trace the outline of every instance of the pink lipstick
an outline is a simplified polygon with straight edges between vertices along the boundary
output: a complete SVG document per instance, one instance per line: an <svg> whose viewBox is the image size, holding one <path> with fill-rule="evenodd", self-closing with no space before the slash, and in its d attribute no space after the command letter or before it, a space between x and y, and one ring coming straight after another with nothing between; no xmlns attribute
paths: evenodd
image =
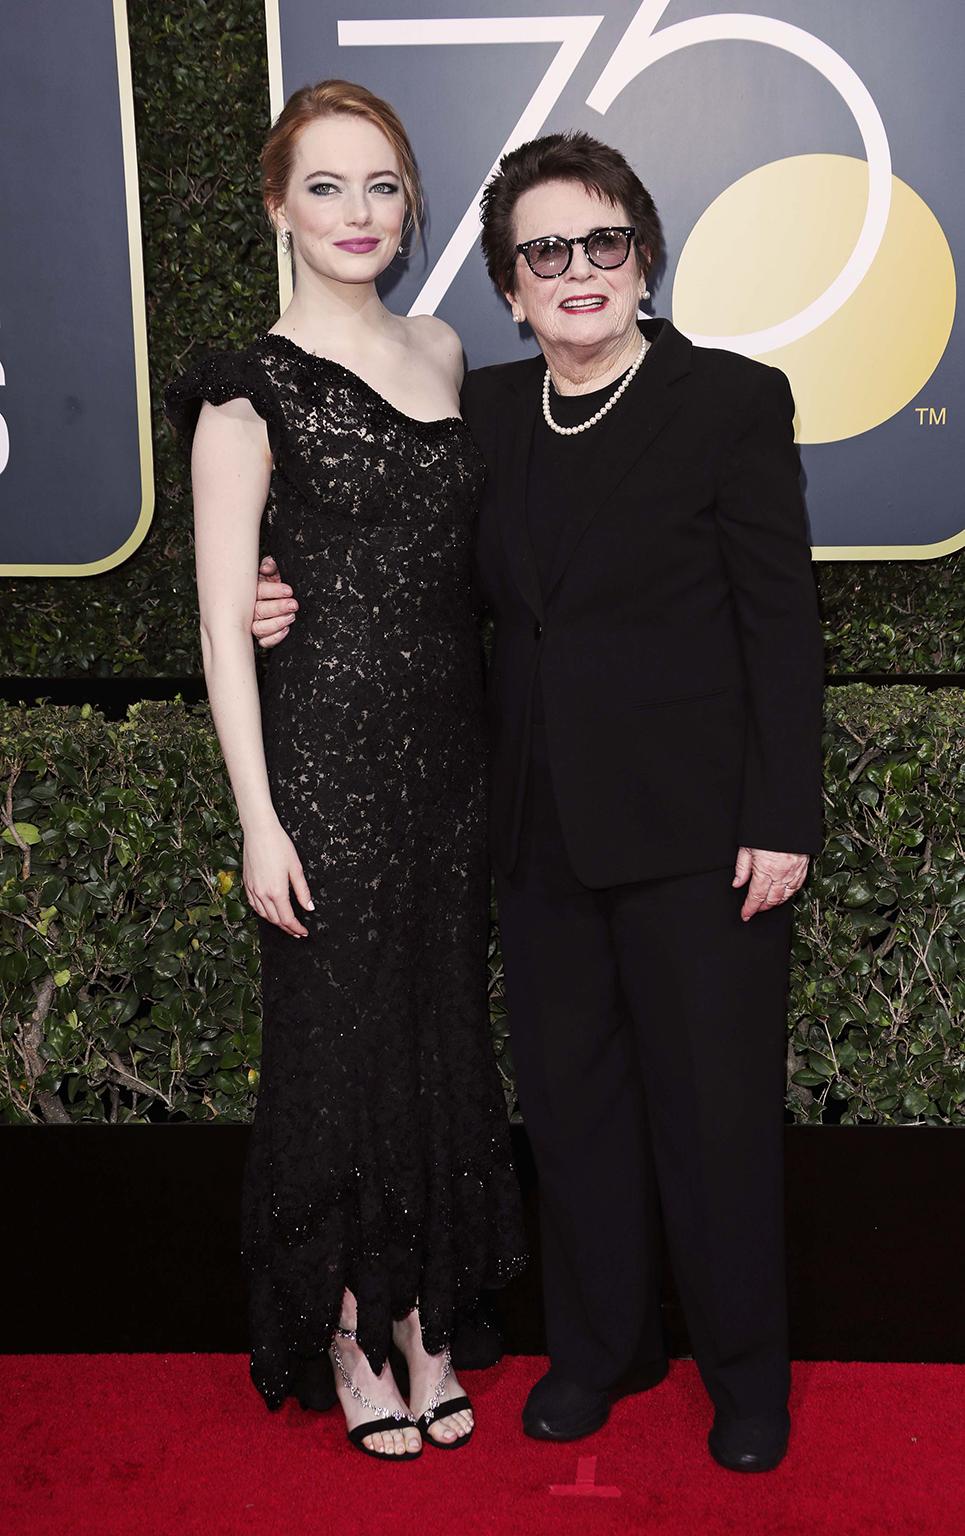
<svg viewBox="0 0 965 1536"><path fill-rule="evenodd" d="M355 253L364 254L374 249L380 242L378 238L366 237L343 241L335 242L338 248Z"/></svg>

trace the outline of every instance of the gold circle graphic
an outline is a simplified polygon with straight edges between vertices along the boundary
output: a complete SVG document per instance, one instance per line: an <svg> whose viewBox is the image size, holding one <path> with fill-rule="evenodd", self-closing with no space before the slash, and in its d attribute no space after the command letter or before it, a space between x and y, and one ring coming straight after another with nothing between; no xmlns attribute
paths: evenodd
<svg viewBox="0 0 965 1536"><path fill-rule="evenodd" d="M800 311L824 291L845 264L860 230L867 198L867 166L863 160L841 155L818 154L788 158L762 166L732 184L704 211L687 240L675 273L672 307L674 323L686 333L736 337L775 324ZM788 374L797 407L797 439L803 443L831 442L855 436L884 422L918 396L942 358L952 326L956 297L955 269L946 237L932 211L910 186L893 176L891 209L882 244L864 280L842 307L812 333L761 357Z"/></svg>

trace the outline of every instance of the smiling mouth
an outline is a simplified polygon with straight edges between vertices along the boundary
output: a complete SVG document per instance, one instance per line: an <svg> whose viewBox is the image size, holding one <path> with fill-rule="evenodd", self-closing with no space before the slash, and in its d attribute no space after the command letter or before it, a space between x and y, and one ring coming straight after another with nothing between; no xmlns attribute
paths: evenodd
<svg viewBox="0 0 965 1536"><path fill-rule="evenodd" d="M563 301L559 307L567 312L576 313L598 311L605 307L609 301L606 297L599 295L589 295L570 298Z"/></svg>

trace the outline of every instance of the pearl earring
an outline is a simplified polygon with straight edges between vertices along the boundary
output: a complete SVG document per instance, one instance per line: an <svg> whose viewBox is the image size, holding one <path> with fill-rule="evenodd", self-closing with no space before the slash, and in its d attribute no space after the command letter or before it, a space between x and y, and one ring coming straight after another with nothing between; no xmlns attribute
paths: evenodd
<svg viewBox="0 0 965 1536"><path fill-rule="evenodd" d="M645 287L644 288L641 294L641 301L648 300L651 296L649 288Z"/></svg>

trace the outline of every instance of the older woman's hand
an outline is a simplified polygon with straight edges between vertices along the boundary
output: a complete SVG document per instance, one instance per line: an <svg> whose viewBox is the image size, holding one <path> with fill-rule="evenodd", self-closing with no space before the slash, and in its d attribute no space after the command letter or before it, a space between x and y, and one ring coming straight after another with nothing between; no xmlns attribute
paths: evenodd
<svg viewBox="0 0 965 1536"><path fill-rule="evenodd" d="M742 920L747 921L758 912L771 909L788 900L801 888L808 870L809 856L804 854L790 854L750 848L741 846L738 853L733 884L734 888L742 886L750 879L750 883L741 911Z"/></svg>
<svg viewBox="0 0 965 1536"><path fill-rule="evenodd" d="M253 622L251 628L261 648L271 648L283 640L296 616L298 605L291 587L282 582L275 560L268 554L260 563Z"/></svg>

